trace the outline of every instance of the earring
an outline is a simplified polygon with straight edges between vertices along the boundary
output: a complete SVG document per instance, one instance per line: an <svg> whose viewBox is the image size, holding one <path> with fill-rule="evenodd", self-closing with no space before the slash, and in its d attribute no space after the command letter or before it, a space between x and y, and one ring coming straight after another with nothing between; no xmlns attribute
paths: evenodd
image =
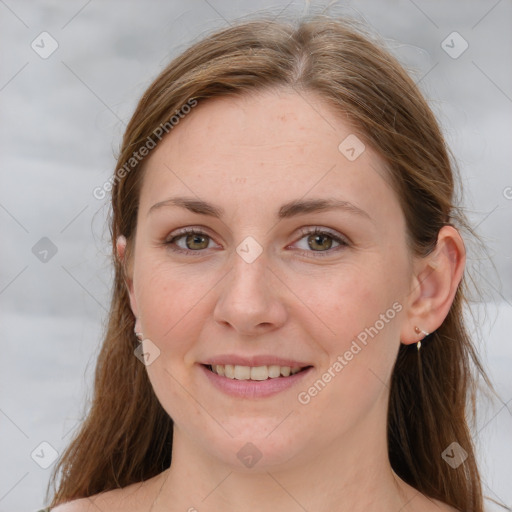
<svg viewBox="0 0 512 512"><path fill-rule="evenodd" d="M143 340L143 333L141 332L137 332L135 327L134 332L139 342L142 342Z"/></svg>
<svg viewBox="0 0 512 512"><path fill-rule="evenodd" d="M415 328L415 332L418 334L422 333L424 336L425 337L421 339L423 339L429 335L430 333L427 332L420 329L416 326ZM417 350L419 351L421 347L421 340L417 342Z"/></svg>

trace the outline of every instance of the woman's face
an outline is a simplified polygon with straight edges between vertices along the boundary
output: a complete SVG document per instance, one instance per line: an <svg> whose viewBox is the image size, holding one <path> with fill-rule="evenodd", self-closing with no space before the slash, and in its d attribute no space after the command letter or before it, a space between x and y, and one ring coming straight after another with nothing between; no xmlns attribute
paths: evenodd
<svg viewBox="0 0 512 512"><path fill-rule="evenodd" d="M388 384L399 346L401 327L407 317L405 304L411 285L412 261L407 249L405 221L397 198L389 183L383 161L368 147L364 148L348 124L318 97L310 93L268 91L257 95L214 99L195 107L150 154L140 198L130 294L132 307L150 355L147 370L158 399L174 421L177 432L185 433L199 450L231 465L261 468L311 459L340 439L385 438ZM238 380L212 373L205 365L217 363L231 376L229 362L236 377L248 378L254 366L251 380ZM286 366L308 368L288 377L268 378L286 372ZM337 207L307 209L315 201L339 202ZM199 234L182 234L184 228L196 230Z"/></svg>

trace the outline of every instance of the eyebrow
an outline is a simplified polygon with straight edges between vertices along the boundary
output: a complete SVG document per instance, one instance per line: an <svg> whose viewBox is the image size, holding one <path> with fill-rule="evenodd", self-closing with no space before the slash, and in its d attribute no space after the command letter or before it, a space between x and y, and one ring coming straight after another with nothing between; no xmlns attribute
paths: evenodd
<svg viewBox="0 0 512 512"><path fill-rule="evenodd" d="M284 204L278 209L277 216L280 219L288 219L299 215L335 209L338 209L365 217L370 220L372 220L368 213L351 203L346 201L335 198L322 198L324 199L294 200ZM223 208L193 197L173 197L155 204L148 210L148 215L153 212L163 207L179 207L184 208L194 213L221 219L225 212Z"/></svg>

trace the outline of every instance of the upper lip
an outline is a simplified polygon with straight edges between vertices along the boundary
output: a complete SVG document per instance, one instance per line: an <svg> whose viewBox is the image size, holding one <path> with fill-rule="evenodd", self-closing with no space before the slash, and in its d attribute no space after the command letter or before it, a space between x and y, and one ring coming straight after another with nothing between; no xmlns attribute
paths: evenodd
<svg viewBox="0 0 512 512"><path fill-rule="evenodd" d="M220 355L209 358L201 363L205 365L232 365L256 367L259 366L270 366L275 365L283 367L298 367L303 368L308 366L312 366L310 363L297 361L291 359L283 358L273 355L265 355L243 356L231 354L227 354L225 355Z"/></svg>

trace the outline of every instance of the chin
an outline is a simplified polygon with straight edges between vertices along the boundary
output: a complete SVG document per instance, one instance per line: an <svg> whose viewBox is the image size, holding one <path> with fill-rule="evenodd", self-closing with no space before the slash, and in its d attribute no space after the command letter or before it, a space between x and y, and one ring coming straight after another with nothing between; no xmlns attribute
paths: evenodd
<svg viewBox="0 0 512 512"><path fill-rule="evenodd" d="M311 445L310 435L296 431L289 431L292 415L284 421L282 417L278 422L273 418L241 419L237 421L234 417L228 422L222 422L223 426L234 436L232 437L216 428L215 435L201 435L197 432L201 440L197 442L215 459L238 472L257 472L272 471L296 467L296 458L301 452L301 446L305 449L310 449Z"/></svg>

